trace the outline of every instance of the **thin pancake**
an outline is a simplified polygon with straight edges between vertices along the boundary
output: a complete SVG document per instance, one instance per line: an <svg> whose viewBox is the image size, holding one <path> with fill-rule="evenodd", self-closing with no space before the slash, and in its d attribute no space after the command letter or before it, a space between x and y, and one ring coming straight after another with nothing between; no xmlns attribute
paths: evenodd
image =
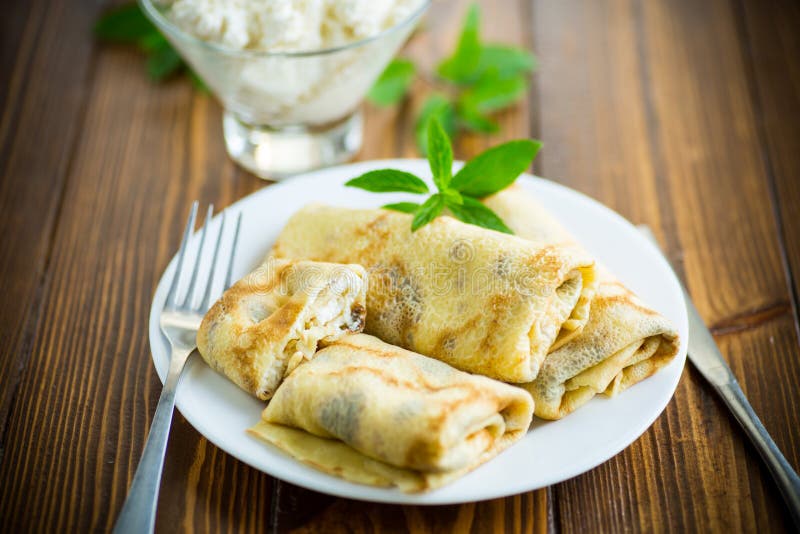
<svg viewBox="0 0 800 534"><path fill-rule="evenodd" d="M222 373L246 391L264 400L270 398L285 374L292 368L313 355L320 341L332 341L346 334L361 331L364 325L367 275L360 265L343 265L305 261L270 259L226 291L205 316L197 334L198 351L211 367Z"/></svg>
<svg viewBox="0 0 800 534"><path fill-rule="evenodd" d="M368 317L365 331L388 342L443 361L459 369L511 382L527 382L535 377L547 353L574 336L588 319L589 304L596 287L596 274L593 260L580 247L544 240L532 243L516 237L462 223L450 217L439 217L414 233L410 232L411 215L377 209L352 209L313 205L304 208L291 217L270 254L280 257L362 264L370 273L370 289L367 296Z"/></svg>
<svg viewBox="0 0 800 534"><path fill-rule="evenodd" d="M536 404L535 415L547 419L558 419L572 412L598 394L612 396L652 375L671 361L678 352L677 330L664 317L647 307L629 290L604 269L600 268L600 283L591 305L589 320L581 332L547 356L536 379L524 386L534 397ZM518 236L535 240L551 239L567 243L575 241L537 201L517 185L484 200L486 204L495 211Z"/></svg>
<svg viewBox="0 0 800 534"><path fill-rule="evenodd" d="M533 405L530 395L523 390L488 378L461 372L439 361L387 344L372 336L358 334L340 339L318 352L312 360L296 368L278 389L262 415L262 421L251 429L251 433L277 446L296 458L327 472L355 482L398 487L405 491L421 491L435 488L455 479L495 456L524 435L531 421Z"/></svg>

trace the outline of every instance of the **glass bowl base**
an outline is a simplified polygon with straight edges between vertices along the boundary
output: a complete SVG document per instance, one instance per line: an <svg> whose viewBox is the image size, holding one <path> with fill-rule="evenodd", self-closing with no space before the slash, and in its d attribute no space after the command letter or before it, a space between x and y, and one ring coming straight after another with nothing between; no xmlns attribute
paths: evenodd
<svg viewBox="0 0 800 534"><path fill-rule="evenodd" d="M236 117L233 113L226 111L223 117L223 131L228 154L243 167L263 179L280 180L296 174L345 162L352 158L361 149L363 120L359 110L343 119L329 125L309 127L301 126L293 126L282 128L249 124Z"/></svg>

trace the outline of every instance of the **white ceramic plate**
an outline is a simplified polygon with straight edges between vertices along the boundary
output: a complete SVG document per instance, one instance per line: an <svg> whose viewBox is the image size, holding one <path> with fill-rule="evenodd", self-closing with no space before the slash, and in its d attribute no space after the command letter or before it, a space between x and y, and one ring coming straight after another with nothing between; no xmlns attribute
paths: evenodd
<svg viewBox="0 0 800 534"><path fill-rule="evenodd" d="M622 217L597 202L570 189L539 178L524 175L518 182L536 195L585 246L641 298L676 324L682 340L679 356L662 371L613 399L597 398L563 420L552 422L537 421L524 439L483 466L450 485L430 493L409 495L394 489L376 488L350 483L301 464L274 447L247 435L245 430L258 421L264 403L249 396L195 356L189 361L177 394L177 408L196 429L217 446L251 466L283 480L324 493L368 501L421 504L445 504L482 500L520 493L566 480L599 465L629 445L653 423L672 397L686 360L687 318L680 287L672 271L659 251ZM412 199L410 194L373 194L342 186L345 181L373 168L391 167L404 169L425 178L430 175L426 160L385 160L359 163L318 171L261 190L228 207L229 214L244 214L234 274L240 278L257 265L273 243L289 216L306 203L318 201L347 207L376 207L385 203ZM163 382L168 366L169 348L158 327L158 319L175 266L174 258L158 284L150 314L149 331L154 363ZM220 257L226 258L231 243L224 241ZM216 217L211 228L215 236L221 218Z"/></svg>

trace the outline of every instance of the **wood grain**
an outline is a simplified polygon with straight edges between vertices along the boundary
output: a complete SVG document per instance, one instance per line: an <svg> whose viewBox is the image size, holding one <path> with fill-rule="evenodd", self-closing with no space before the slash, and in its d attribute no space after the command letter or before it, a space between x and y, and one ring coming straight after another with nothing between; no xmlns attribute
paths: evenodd
<svg viewBox="0 0 800 534"><path fill-rule="evenodd" d="M790 275L788 281L793 291L793 307L796 320L800 298L800 157L800 65L797 60L800 55L800 4L791 1L775 0L762 4L740 0L736 5L743 52L750 66L748 77L757 118L756 127L759 132L759 148L763 162L773 188L773 204L779 220L779 233L783 241L787 271Z"/></svg>
<svg viewBox="0 0 800 534"><path fill-rule="evenodd" d="M174 251L190 200L225 206L266 184L238 168L224 155L219 104L178 80L156 87L145 78L142 58L132 50L94 47L89 30L100 3L37 0L5 7L0 39L0 236L0 512L0 531L104 531L113 525L141 453L160 388L147 347L146 318L156 281ZM542 62L527 99L501 116L498 136L463 136L456 145L456 157L465 158L500 140L532 135L546 144L533 170L589 194L637 222L655 228L756 410L792 465L800 466L800 354L797 313L800 272L800 65L799 8L786 0L639 1L635 0L486 0L481 3L487 39L531 46ZM157 531L439 532L676 531L782 531L791 528L780 497L752 447L698 374L688 367L666 413L628 449L590 472L547 489L492 501L437 507L376 505L332 497L279 482L237 461L205 440L178 414L173 423L159 503ZM467 0L437 0L423 29L406 50L424 72L408 101L396 109L367 108L367 140L359 158L416 157L413 116L430 93L433 68L455 40Z"/></svg>
<svg viewBox="0 0 800 534"><path fill-rule="evenodd" d="M88 96L85 123L68 178L60 220L54 238L36 337L10 420L0 478L0 517L12 518L11 526L22 532L35 525L66 531L107 530L112 526L137 464L160 389L147 346L146 318L157 278L176 248L191 198L224 205L262 186L263 182L236 169L224 154L221 141L219 109L208 97L196 96L185 82L154 86L142 74L142 58L134 53L110 48L100 53ZM166 484L161 492L159 524L167 528L173 525L265 529L271 491L271 480L215 449L179 419L171 438L165 478ZM265 507L253 509L252 498Z"/></svg>
<svg viewBox="0 0 800 534"><path fill-rule="evenodd" d="M85 100L84 83L91 64L91 42L86 39L94 12L88 2L68 4L36 1L16 3L4 10L0 30L3 42L0 55L2 114L0 118L0 228L4 229L0 243L0 291L4 304L0 309L0 415L0 456L9 411L29 352L39 304L39 290L46 266L52 231ZM74 42L75 46L63 47L63 39ZM56 78L57 84L48 83Z"/></svg>
<svg viewBox="0 0 800 534"><path fill-rule="evenodd" d="M758 145L755 112L748 92L745 60L740 54L731 6L727 2L641 3L622 0L611 2L539 2L535 11L535 42L543 61L540 75L541 135L545 143L540 166L544 174L589 193L632 219L661 229L670 257L685 277L700 310L712 325L739 326L719 340L755 407L793 464L798 466L797 437L785 429L797 427L798 374L800 363L773 212L770 207L769 181L757 151L741 149ZM666 412L640 440L606 464L553 490L559 526L568 530L625 525L642 531L679 531L693 528L747 530L788 527L780 498L766 473L725 411L693 371L687 372ZM775 395L754 384L775 381L786 395ZM757 357L758 365L743 365Z"/></svg>

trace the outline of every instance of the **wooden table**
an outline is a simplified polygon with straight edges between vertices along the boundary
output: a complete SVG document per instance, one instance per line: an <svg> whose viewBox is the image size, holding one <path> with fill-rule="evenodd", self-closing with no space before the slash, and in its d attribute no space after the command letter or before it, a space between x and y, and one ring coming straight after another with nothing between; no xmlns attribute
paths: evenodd
<svg viewBox="0 0 800 534"><path fill-rule="evenodd" d="M30 0L5 7L1 25L0 228L0 532L109 530L121 506L144 444L160 388L147 347L147 315L156 281L175 250L191 199L223 207L266 185L228 160L223 147L219 104L180 79L157 87L145 78L142 59L134 50L94 45L90 30L103 2ZM794 467L800 467L800 358L798 316L800 274L800 5L792 1L718 0L587 0L483 1L485 36L525 44L537 52L541 63L526 101L501 117L502 133L490 138L467 136L458 141L456 155L465 158L500 140L532 135L546 143L533 171L597 198L633 221L654 227L758 414ZM728 412L692 368L687 366L672 403L648 431L621 454L592 471L552 487L503 499L441 508L366 504L305 491L252 469L213 446L176 413L161 490L157 530L240 531L473 531L778 531L791 529L787 512L770 477ZM409 102L394 110L367 109L367 141L359 159L415 156L412 115L431 88L419 81ZM428 71L453 43L466 2L440 0L431 9L426 27L404 51Z"/></svg>

